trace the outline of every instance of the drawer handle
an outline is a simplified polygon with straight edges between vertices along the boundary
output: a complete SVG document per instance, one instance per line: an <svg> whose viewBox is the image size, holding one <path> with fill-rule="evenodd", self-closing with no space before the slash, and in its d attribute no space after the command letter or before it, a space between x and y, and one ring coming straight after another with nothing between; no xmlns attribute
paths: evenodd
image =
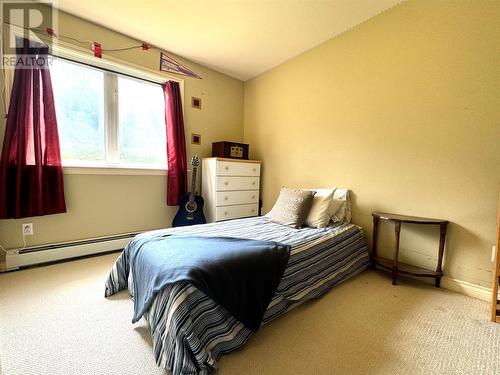
<svg viewBox="0 0 500 375"><path fill-rule="evenodd" d="M225 166L225 170L228 171L229 170L229 166Z"/></svg>
<svg viewBox="0 0 500 375"><path fill-rule="evenodd" d="M255 185L257 183L254 181L253 180L252 185Z"/></svg>
<svg viewBox="0 0 500 375"><path fill-rule="evenodd" d="M227 201L228 199L227 195L226 197L225 195L224 200Z"/></svg>
<svg viewBox="0 0 500 375"><path fill-rule="evenodd" d="M227 216L228 212L226 211L225 210L224 215Z"/></svg>
<svg viewBox="0 0 500 375"><path fill-rule="evenodd" d="M256 172L256 168L253 168L253 172Z"/></svg>
<svg viewBox="0 0 500 375"><path fill-rule="evenodd" d="M228 185L228 181L225 181L224 184L226 187Z"/></svg>
<svg viewBox="0 0 500 375"><path fill-rule="evenodd" d="M251 195L253 196L250 198L255 199L255 195Z"/></svg>
<svg viewBox="0 0 500 375"><path fill-rule="evenodd" d="M253 209L252 208L251 213L254 213L255 211L255 209Z"/></svg>

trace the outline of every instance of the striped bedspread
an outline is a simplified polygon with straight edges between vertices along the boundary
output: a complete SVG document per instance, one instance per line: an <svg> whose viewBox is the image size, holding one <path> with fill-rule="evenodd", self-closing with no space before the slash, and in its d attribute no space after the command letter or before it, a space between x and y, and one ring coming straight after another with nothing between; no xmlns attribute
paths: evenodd
<svg viewBox="0 0 500 375"><path fill-rule="evenodd" d="M296 229L269 222L266 217L258 217L185 227L172 228L144 233L138 236L157 236L167 233L201 236L220 236L280 242L291 245L291 255L286 269L275 296L269 305L263 319L263 325L306 301L320 296L334 286L366 269L369 264L367 246L361 228L351 224L323 229L306 228ZM155 358L158 365L171 371L174 375L187 374L208 374L217 369L217 361L223 353L231 351L243 345L253 333L207 296L188 283L181 283L165 288L159 293L148 311L144 316L150 324ZM133 298L134 293L129 264L123 251L113 266L106 284L106 297L128 287Z"/></svg>

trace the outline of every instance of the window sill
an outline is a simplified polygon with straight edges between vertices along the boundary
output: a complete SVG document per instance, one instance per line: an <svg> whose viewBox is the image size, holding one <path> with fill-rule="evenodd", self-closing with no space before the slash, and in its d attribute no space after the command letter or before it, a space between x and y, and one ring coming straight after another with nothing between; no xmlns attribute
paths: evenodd
<svg viewBox="0 0 500 375"><path fill-rule="evenodd" d="M122 166L114 165L89 165L85 166L79 165L63 165L63 173L66 174L100 175L166 175L167 171L162 168L153 166L149 167L148 166L142 167L130 165L120 165Z"/></svg>

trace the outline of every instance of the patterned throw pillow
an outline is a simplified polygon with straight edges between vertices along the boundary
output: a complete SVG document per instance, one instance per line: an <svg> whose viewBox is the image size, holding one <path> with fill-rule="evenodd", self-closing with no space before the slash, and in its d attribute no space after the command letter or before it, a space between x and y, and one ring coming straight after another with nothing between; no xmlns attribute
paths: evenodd
<svg viewBox="0 0 500 375"><path fill-rule="evenodd" d="M270 214L270 221L294 227L299 228L303 225L308 214L311 206L315 191L300 190L283 187L280 191L280 194Z"/></svg>

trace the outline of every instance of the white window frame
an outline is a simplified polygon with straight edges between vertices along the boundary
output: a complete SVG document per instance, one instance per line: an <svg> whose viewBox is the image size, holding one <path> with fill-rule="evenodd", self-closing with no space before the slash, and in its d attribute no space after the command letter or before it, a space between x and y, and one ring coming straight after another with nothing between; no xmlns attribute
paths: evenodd
<svg viewBox="0 0 500 375"><path fill-rule="evenodd" d="M116 164L120 164L119 159L118 129L119 125L118 104L118 86L117 82L118 78L117 75L108 72L104 72L104 96L105 118L104 122L105 126L105 159L107 163L111 165Z"/></svg>
<svg viewBox="0 0 500 375"><path fill-rule="evenodd" d="M118 87L118 75L123 75L132 78L153 83L164 84L167 80L178 81L184 110L184 80L174 76L161 74L149 69L130 64L104 54L102 59L97 59L88 52L78 51L72 45L70 49L60 42L52 50L53 55L77 63L88 65L104 71L105 109L105 140L106 144L105 151L106 163L80 162L75 161L67 162L63 161L64 174L109 174L132 175L161 175L166 174L166 167L157 165L135 164L124 163L119 161L118 127L118 107L117 103Z"/></svg>

